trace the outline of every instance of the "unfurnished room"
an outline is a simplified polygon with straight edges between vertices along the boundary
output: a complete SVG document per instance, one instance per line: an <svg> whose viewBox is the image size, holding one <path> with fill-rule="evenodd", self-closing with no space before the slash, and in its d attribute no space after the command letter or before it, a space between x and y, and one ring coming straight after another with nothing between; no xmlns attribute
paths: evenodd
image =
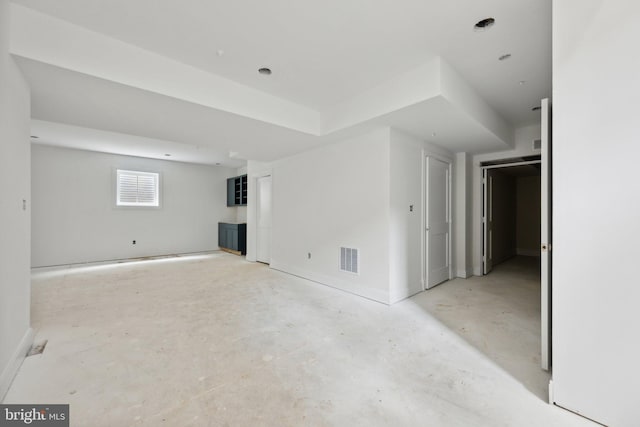
<svg viewBox="0 0 640 427"><path fill-rule="evenodd" d="M640 182L635 176L640 130L633 103L640 98L640 56L635 54L640 6L629 0L434 0L301 2L292 0L250 1L0 0L0 425L115 426L638 426L640 292L633 267L639 256Z"/></svg>

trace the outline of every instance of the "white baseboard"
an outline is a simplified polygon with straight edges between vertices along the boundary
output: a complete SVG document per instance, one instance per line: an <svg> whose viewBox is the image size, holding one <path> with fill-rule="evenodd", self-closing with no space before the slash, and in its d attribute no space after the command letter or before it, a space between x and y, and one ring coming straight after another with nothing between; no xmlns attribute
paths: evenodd
<svg viewBox="0 0 640 427"><path fill-rule="evenodd" d="M469 276L466 269L462 270L457 270L456 276L454 277L460 278L467 279Z"/></svg>
<svg viewBox="0 0 640 427"><path fill-rule="evenodd" d="M0 377L0 402L2 402L13 380L33 343L35 333L32 328L29 327L8 363L4 368Z"/></svg>
<svg viewBox="0 0 640 427"><path fill-rule="evenodd" d="M360 296L378 302L388 305L390 304L389 298L389 294L383 291L369 288L355 284L347 280L341 280L338 278L317 273L298 268L290 265L282 264L272 259L271 261L270 268L289 274L303 278L327 286Z"/></svg>

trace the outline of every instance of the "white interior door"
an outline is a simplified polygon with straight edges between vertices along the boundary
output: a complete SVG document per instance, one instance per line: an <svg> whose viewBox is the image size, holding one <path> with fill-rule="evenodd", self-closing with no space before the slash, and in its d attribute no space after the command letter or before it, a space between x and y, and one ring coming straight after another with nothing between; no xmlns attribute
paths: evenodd
<svg viewBox="0 0 640 427"><path fill-rule="evenodd" d="M493 264L493 169L484 169L483 172L483 252L483 274L487 274L492 270Z"/></svg>
<svg viewBox="0 0 640 427"><path fill-rule="evenodd" d="M426 177L427 181L426 186L427 191L426 198L426 219L427 275L427 289L450 279L450 223L451 219L450 206L450 164L428 156L426 160Z"/></svg>
<svg viewBox="0 0 640 427"><path fill-rule="evenodd" d="M271 242L272 210L272 180L271 176L257 178L257 223L256 246L256 259L257 261L269 264L271 258L270 254Z"/></svg>
<svg viewBox="0 0 640 427"><path fill-rule="evenodd" d="M551 292L551 269L552 265L551 246L552 231L551 226L551 164L551 105L549 99L543 99L541 105L541 365L543 370L549 370L551 363Z"/></svg>

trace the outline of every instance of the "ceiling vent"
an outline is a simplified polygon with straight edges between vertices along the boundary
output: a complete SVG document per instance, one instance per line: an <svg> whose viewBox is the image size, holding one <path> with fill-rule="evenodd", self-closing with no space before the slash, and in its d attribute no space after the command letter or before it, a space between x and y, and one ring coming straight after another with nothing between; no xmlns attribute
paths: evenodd
<svg viewBox="0 0 640 427"><path fill-rule="evenodd" d="M541 139L536 139L534 140L533 141L533 150L541 150Z"/></svg>
<svg viewBox="0 0 640 427"><path fill-rule="evenodd" d="M340 249L340 270L346 272L358 274L359 272L359 253L358 249L342 247Z"/></svg>

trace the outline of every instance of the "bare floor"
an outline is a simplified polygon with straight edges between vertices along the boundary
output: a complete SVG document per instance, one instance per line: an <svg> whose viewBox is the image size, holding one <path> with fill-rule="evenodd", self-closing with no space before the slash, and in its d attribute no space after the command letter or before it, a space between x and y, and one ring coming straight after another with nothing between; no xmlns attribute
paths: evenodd
<svg viewBox="0 0 640 427"><path fill-rule="evenodd" d="M525 381L516 374L521 362L507 363L508 353L501 355L498 346L469 336L475 326L454 324L447 317L447 300L440 289L463 288L468 281L454 281L390 307L247 262L231 254L211 255L40 272L33 275L32 321L37 341L49 340L43 354L27 357L6 398L4 403L70 403L72 426L563 426L591 426L591 422L548 404L530 390L539 388L537 380ZM505 316L503 322L517 321Z"/></svg>
<svg viewBox="0 0 640 427"><path fill-rule="evenodd" d="M496 266L491 273L485 276L466 279L456 279L414 297L413 301L497 364L544 401L548 401L548 386L551 375L541 369L540 294L540 273L539 258L517 256Z"/></svg>

